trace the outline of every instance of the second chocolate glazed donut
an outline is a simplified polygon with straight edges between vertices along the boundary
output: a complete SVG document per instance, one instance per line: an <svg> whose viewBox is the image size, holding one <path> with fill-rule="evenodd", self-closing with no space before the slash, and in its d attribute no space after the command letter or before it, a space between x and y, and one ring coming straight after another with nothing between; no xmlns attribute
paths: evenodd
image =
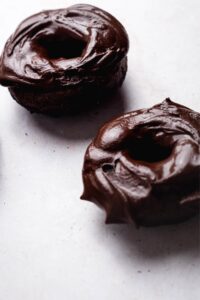
<svg viewBox="0 0 200 300"><path fill-rule="evenodd" d="M90 5L78 4L65 9L44 11L28 18L21 23L15 32L9 39L6 44L0 60L0 83L8 87L13 97L22 105L31 111L52 114L61 114L66 112L80 110L96 102L96 99L121 85L125 77L127 66L128 36L122 25L112 16L108 13L100 9Z"/></svg>
<svg viewBox="0 0 200 300"><path fill-rule="evenodd" d="M138 225L151 226L181 222L199 213L200 197L200 114L167 99L163 102L149 109L145 109L128 113L105 124L99 131L96 137L87 150L84 163L83 172L84 192L81 198L94 202L105 209L107 214L106 223L128 223L133 221Z"/></svg>

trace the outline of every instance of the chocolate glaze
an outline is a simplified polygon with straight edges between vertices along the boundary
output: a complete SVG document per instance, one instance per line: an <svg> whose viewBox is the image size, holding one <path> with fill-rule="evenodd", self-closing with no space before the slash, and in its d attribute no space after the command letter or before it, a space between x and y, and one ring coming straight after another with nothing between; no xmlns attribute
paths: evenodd
<svg viewBox="0 0 200 300"><path fill-rule="evenodd" d="M55 99L51 99L52 91L56 93L57 98L59 98L59 93L64 93L63 98L78 96L83 93L84 94L97 88L105 90L115 88L121 84L125 77L127 66L128 37L126 32L122 25L112 16L108 13L94 6L82 4L78 4L65 9L43 11L28 18L21 23L15 32L9 39L6 44L0 60L0 83L5 86L9 87L12 94L17 101L31 109L37 110L39 103L34 108L34 101L35 95L44 94L46 105L56 106ZM45 106L44 102L39 109L40 111ZM28 93L33 93L32 98L31 97ZM28 99L24 100L25 95ZM42 101L42 96L39 102Z"/></svg>
<svg viewBox="0 0 200 300"><path fill-rule="evenodd" d="M105 124L99 131L96 137L86 150L83 172L84 192L81 198L91 201L104 208L107 214L106 223L125 223L134 222L138 225L151 226L174 223L186 220L199 212L200 196L200 114L167 99L165 101L148 109L144 109L128 113Z"/></svg>

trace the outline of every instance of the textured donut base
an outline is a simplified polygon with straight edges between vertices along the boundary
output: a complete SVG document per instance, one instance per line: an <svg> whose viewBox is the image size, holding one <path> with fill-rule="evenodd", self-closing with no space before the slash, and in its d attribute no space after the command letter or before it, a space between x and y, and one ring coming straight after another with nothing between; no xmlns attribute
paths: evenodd
<svg viewBox="0 0 200 300"><path fill-rule="evenodd" d="M48 89L37 88L32 86L17 86L9 88L10 93L15 100L20 104L27 109L32 113L40 113L55 116L63 115L83 111L91 108L103 100L102 98L111 93L121 86L125 78L127 70L127 57L123 58L115 68L110 70L105 73L95 76L90 80L86 77L82 81L80 77L80 82L74 85L70 85L70 84L65 87L61 87L52 90Z"/></svg>

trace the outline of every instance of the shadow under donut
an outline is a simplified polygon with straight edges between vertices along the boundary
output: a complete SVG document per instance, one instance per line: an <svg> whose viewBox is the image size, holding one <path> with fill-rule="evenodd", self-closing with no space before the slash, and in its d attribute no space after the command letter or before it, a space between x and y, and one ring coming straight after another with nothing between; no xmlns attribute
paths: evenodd
<svg viewBox="0 0 200 300"><path fill-rule="evenodd" d="M182 223L174 225L167 226L163 226L148 228L143 227L136 229L134 225L109 225L103 227L101 223L101 229L98 228L98 236L105 236L105 234L113 236L114 240L114 248L117 242L120 252L124 253L124 259L128 258L137 259L157 260L162 259L166 257L180 255L195 257L200 258L200 219L198 215L192 219ZM107 248L111 250L111 247Z"/></svg>

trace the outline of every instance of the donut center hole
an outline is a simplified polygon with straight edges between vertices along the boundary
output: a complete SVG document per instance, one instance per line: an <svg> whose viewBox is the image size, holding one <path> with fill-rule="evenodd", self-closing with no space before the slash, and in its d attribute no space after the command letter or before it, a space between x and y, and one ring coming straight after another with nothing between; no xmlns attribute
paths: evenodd
<svg viewBox="0 0 200 300"><path fill-rule="evenodd" d="M74 58L79 57L81 56L86 46L86 42L76 38L69 36L69 34L66 30L62 29L58 29L55 33L41 36L42 37L37 38L33 45L34 50L39 53L40 56L50 59L70 59Z"/></svg>
<svg viewBox="0 0 200 300"><path fill-rule="evenodd" d="M158 162L166 159L171 155L172 151L172 147L170 146L162 145L151 136L149 135L145 135L139 138L135 138L128 146L129 155L135 160L142 161L150 163Z"/></svg>
<svg viewBox="0 0 200 300"><path fill-rule="evenodd" d="M114 166L110 164L104 164L102 167L103 172L106 173L107 173L114 170Z"/></svg>

